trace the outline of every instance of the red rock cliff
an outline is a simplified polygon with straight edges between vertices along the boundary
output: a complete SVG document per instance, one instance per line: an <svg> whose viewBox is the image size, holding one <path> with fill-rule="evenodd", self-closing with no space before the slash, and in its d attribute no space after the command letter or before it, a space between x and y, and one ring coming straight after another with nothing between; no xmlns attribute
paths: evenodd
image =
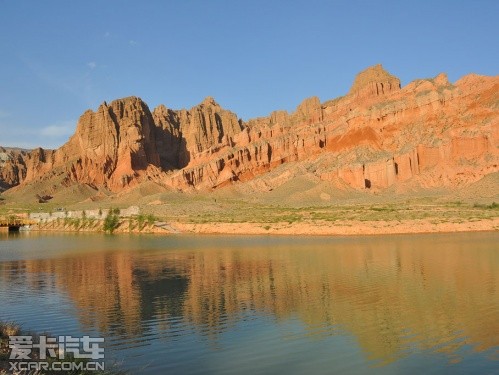
<svg viewBox="0 0 499 375"><path fill-rule="evenodd" d="M34 150L30 152L1 152L0 179L3 189L61 176L65 184L77 182L118 191L146 180L153 180L165 186L180 189L211 189L238 181L247 181L282 164L292 162L301 163L321 179L344 183L358 189L383 189L395 184L409 184L419 187L452 186L473 182L488 174L499 170L498 77L469 75L451 85L444 73L432 79L416 80L401 89L400 80L377 65L359 73L349 93L344 97L322 103L315 97L304 100L292 114L279 110L266 117L243 122L233 113L222 108L210 97L189 110L173 110L161 105L152 112L140 98L131 97L102 104L96 112L88 110L80 117L75 135L63 146L55 151Z"/></svg>

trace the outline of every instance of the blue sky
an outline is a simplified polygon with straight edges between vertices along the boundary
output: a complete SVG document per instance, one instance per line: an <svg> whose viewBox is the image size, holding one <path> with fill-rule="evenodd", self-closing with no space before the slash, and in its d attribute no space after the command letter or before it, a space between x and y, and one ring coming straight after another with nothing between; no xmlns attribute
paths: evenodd
<svg viewBox="0 0 499 375"><path fill-rule="evenodd" d="M293 110L304 98L316 95L323 101L345 94L357 73L368 66L379 63L402 80L403 85L417 78L433 77L444 70L452 82L470 72L488 75L498 75L499 47L499 0L343 1L280 1L276 0L230 1L206 0L150 1L102 0L68 1L26 1L0 0L0 145L28 147L54 147L62 145L74 131L79 116L88 108L96 109L101 102L131 95L140 96L152 109L160 103L175 109L192 107L209 95L244 119L266 115L277 109Z"/></svg>

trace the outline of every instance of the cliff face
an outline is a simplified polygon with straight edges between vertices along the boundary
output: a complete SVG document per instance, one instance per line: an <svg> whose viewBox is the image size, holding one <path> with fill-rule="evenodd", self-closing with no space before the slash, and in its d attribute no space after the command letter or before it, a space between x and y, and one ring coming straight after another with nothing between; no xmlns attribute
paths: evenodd
<svg viewBox="0 0 499 375"><path fill-rule="evenodd" d="M350 90L349 94L359 98L368 98L387 94L398 91L401 87L399 79L385 71L382 66L378 64L363 71L358 74Z"/></svg>
<svg viewBox="0 0 499 375"><path fill-rule="evenodd" d="M156 125L156 146L161 156L161 164L164 170L175 169L180 169L187 166L194 159L198 157L211 148L218 148L230 145L229 139L243 130L243 124L234 113L223 109L211 97L207 97L200 105L193 107L190 111L184 110L176 111L167 109L162 104L154 110L153 114Z"/></svg>
<svg viewBox="0 0 499 375"><path fill-rule="evenodd" d="M63 146L55 151L34 150L30 152L0 150L0 181L3 188L34 183L59 176L65 185L77 182L105 188L116 192L146 180L152 180L164 186L179 189L211 189L239 181L247 181L280 165L291 162L303 163L318 178L358 189L379 190L398 183L417 187L453 186L473 182L488 174L499 170L499 129L498 122L499 78L469 75L451 85L443 73L432 79L417 80L401 88L399 79L386 72L380 64L360 72L347 96L322 103L315 97L304 100L293 113L275 111L268 116L243 122L233 113L222 108L210 97L189 110L173 110L161 105L152 111L139 98L131 97L102 104L96 112L88 110L80 117L75 135Z"/></svg>
<svg viewBox="0 0 499 375"><path fill-rule="evenodd" d="M55 152L52 162L54 166L64 165L69 178L74 181L86 183L97 186L102 185L110 187L124 187L142 177L148 170L160 167L160 158L156 150L155 139L155 124L147 105L138 98L132 97L114 101L109 105L104 102L96 112L88 111L81 116L74 136L60 149Z"/></svg>
<svg viewBox="0 0 499 375"><path fill-rule="evenodd" d="M17 185L25 179L26 175L26 165L24 160L28 158L29 153L26 151L15 149L7 149L0 146L0 191L4 190Z"/></svg>

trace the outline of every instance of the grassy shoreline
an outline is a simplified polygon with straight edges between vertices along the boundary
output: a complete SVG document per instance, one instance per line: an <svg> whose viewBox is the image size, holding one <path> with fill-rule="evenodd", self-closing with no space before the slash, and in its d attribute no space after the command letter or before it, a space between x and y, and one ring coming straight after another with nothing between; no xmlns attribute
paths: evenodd
<svg viewBox="0 0 499 375"><path fill-rule="evenodd" d="M176 233L259 234L312 235L343 235L456 232L471 231L499 231L499 205L494 201L475 203L459 201L440 201L433 199L424 199L393 202L335 204L297 207L292 205L251 202L238 199L217 199L201 197L195 199L185 200L154 201L140 206L140 214L124 217L118 212L125 210L124 205L109 209L110 214L92 218L84 215L80 217L61 217L41 221L30 228L34 231L131 233L148 233L167 234ZM12 209L7 214L26 213L27 208ZM96 207L76 205L71 209L89 210Z"/></svg>
<svg viewBox="0 0 499 375"><path fill-rule="evenodd" d="M363 235L417 233L433 233L479 231L499 231L499 210L496 205L481 207L462 207L457 205L452 207L433 206L432 208L426 207L398 208L382 206L348 208L323 209L288 209L253 212L249 218L250 212L240 212L233 216L216 214L209 212L179 219L174 217L158 218L149 222L139 222L135 219L119 219L113 233L152 233L161 234L184 233L215 234L273 234L296 235ZM32 229L42 231L103 232L103 224L86 227L71 226L70 224L57 224L53 222L36 226Z"/></svg>

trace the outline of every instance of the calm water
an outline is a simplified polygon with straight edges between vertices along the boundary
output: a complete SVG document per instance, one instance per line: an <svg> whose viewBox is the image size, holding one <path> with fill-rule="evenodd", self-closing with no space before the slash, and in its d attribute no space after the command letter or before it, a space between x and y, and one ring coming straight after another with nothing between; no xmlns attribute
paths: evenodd
<svg viewBox="0 0 499 375"><path fill-rule="evenodd" d="M0 319L17 321L30 330L58 335L92 335L106 337L106 359L120 363L134 374L251 374L474 373L499 373L499 233L477 234L335 238L247 237L208 236L184 237L25 234L0 237Z"/></svg>

